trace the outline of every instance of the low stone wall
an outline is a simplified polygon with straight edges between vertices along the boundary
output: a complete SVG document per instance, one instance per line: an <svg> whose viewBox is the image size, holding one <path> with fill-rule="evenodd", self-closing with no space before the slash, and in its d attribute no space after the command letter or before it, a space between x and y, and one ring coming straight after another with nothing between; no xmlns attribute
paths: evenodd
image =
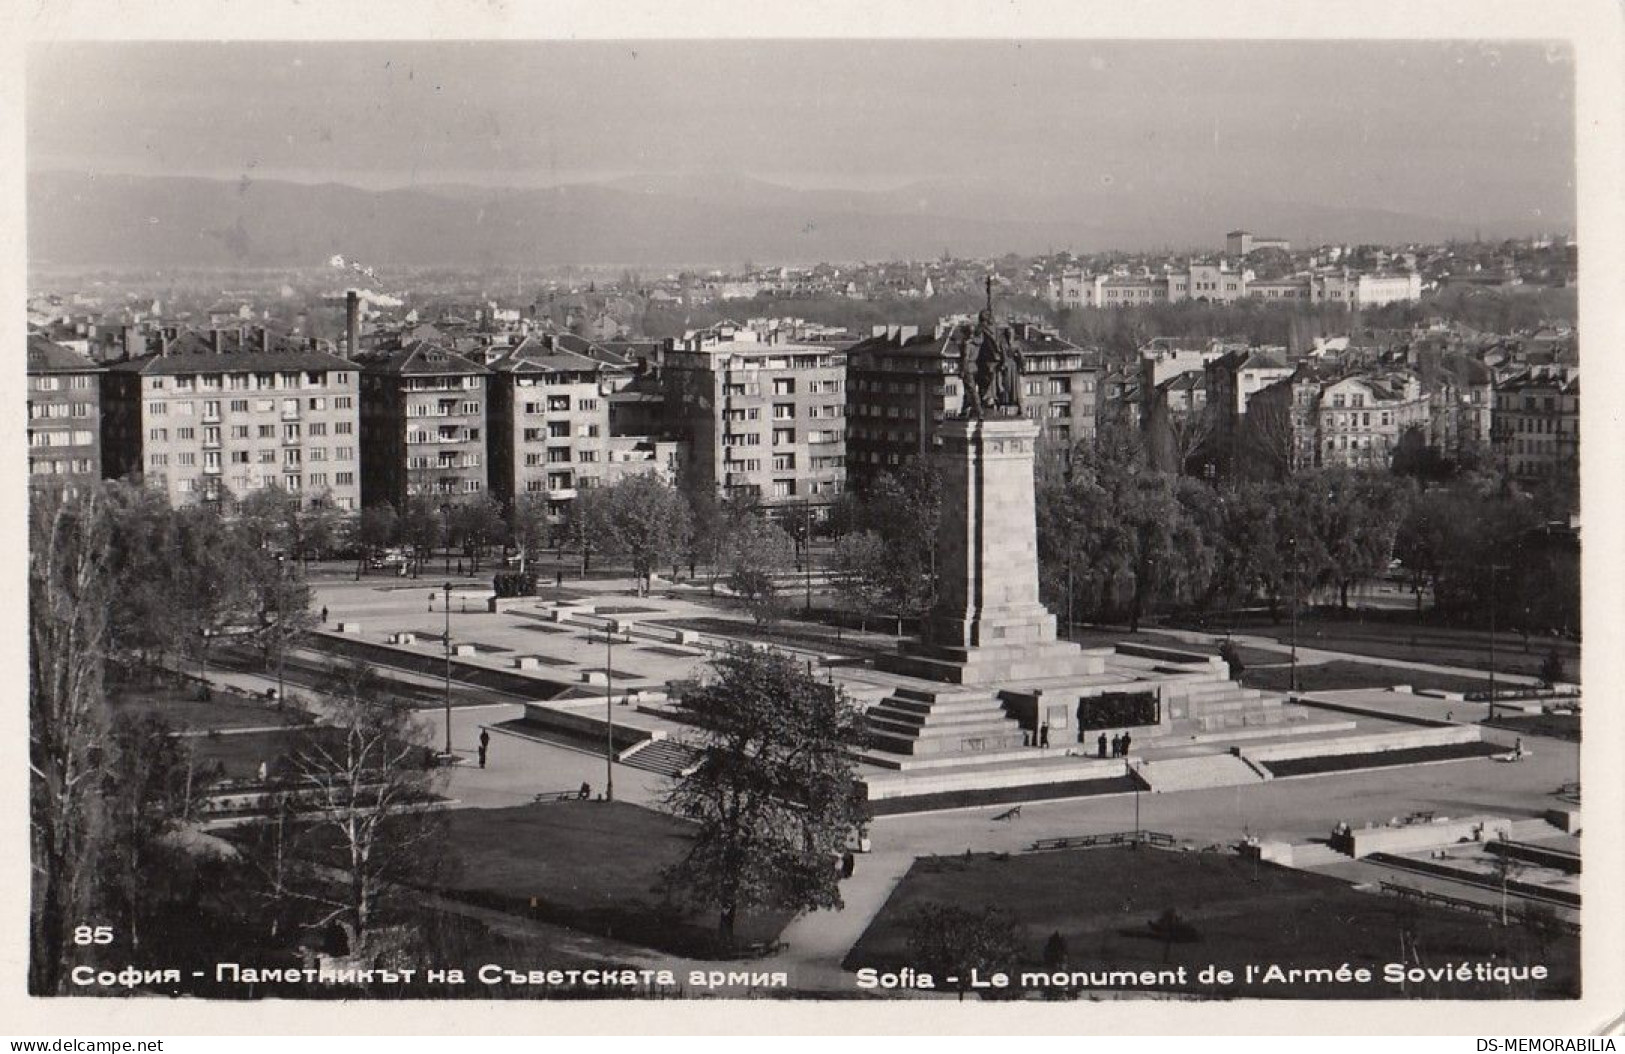
<svg viewBox="0 0 1625 1054"><path fill-rule="evenodd" d="M575 739L596 737L601 744L606 738L606 729L601 706L598 713L575 712L546 704L526 704L524 721L542 730L556 731ZM619 754L629 748L648 741L666 738L666 733L622 724L618 722L614 726L612 736L615 752Z"/></svg>
<svg viewBox="0 0 1625 1054"><path fill-rule="evenodd" d="M1480 731L1476 726L1449 725L1442 727L1299 742L1291 742L1245 747L1239 752L1246 758L1257 762L1370 753L1477 742L1481 741Z"/></svg>
<svg viewBox="0 0 1625 1054"><path fill-rule="evenodd" d="M1485 842L1511 833L1512 821L1503 817L1483 816L1471 816L1450 820L1445 819L1418 823L1351 828L1346 834L1333 835L1332 846L1358 859L1374 853L1397 854L1420 852L1468 842Z"/></svg>
<svg viewBox="0 0 1625 1054"><path fill-rule="evenodd" d="M426 676L443 677L445 670L444 653L434 655L350 636L319 632L311 637L314 646L328 653L396 667ZM570 686L556 679L529 677L515 671L507 671L460 660L454 657L451 662L453 682L463 681L515 695L529 697L552 697Z"/></svg>
<svg viewBox="0 0 1625 1054"><path fill-rule="evenodd" d="M1301 706L1322 709L1431 728L1446 727L1458 727L1442 718L1433 718L1397 713L1374 707L1327 697L1335 692L1299 694L1292 696L1290 701ZM1428 694L1419 692L1412 694L1423 695ZM1367 690L1358 688L1361 693Z"/></svg>
<svg viewBox="0 0 1625 1054"><path fill-rule="evenodd" d="M1205 654L1160 646L1148 645L1129 642L1117 642L1114 650L1121 654L1158 661L1195 665L1208 665L1223 662L1218 657Z"/></svg>

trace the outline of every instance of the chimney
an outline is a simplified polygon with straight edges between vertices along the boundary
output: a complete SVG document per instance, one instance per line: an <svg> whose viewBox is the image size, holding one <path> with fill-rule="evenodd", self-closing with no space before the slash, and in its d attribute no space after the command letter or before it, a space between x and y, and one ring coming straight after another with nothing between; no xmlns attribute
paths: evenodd
<svg viewBox="0 0 1625 1054"><path fill-rule="evenodd" d="M123 327L121 340L123 355L125 359L136 357L138 350L145 351L144 342L139 328L130 324Z"/></svg>
<svg viewBox="0 0 1625 1054"><path fill-rule="evenodd" d="M360 316L359 296L356 289L352 288L346 291L346 358L354 358L359 354Z"/></svg>
<svg viewBox="0 0 1625 1054"><path fill-rule="evenodd" d="M903 345L918 336L919 328L917 325L907 325L899 327L898 338L899 345Z"/></svg>
<svg viewBox="0 0 1625 1054"><path fill-rule="evenodd" d="M211 330L211 341L213 352L217 355L223 353L223 333L219 328Z"/></svg>
<svg viewBox="0 0 1625 1054"><path fill-rule="evenodd" d="M872 332L871 336L874 338L882 337L888 335L888 326L884 324L874 324L872 327Z"/></svg>
<svg viewBox="0 0 1625 1054"><path fill-rule="evenodd" d="M271 350L271 335L268 327L262 326L259 331L260 337L260 351L268 354Z"/></svg>

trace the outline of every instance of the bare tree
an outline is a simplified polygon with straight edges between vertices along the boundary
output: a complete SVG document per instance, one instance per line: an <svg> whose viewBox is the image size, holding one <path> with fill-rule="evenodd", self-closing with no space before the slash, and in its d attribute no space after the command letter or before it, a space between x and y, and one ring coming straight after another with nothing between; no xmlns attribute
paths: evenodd
<svg viewBox="0 0 1625 1054"><path fill-rule="evenodd" d="M432 800L434 778L422 763L427 733L401 701L384 696L373 670L358 663L335 668L323 688L329 705L328 726L312 729L290 758L298 804L309 824L300 834L302 855L314 856L319 865L311 879L282 887L288 894L315 909L304 925L314 929L337 923L345 932L352 957L368 956L368 935L378 927L381 904L403 884L410 881L438 855L424 850L439 830L438 816L426 810Z"/></svg>
<svg viewBox="0 0 1625 1054"><path fill-rule="evenodd" d="M29 991L40 995L62 992L74 946L74 930L89 917L96 847L95 818L100 775L94 756L105 735L103 681L108 629L110 523L100 491L93 490L71 498L54 493L35 495L31 510L29 585L30 653L30 825L32 860Z"/></svg>

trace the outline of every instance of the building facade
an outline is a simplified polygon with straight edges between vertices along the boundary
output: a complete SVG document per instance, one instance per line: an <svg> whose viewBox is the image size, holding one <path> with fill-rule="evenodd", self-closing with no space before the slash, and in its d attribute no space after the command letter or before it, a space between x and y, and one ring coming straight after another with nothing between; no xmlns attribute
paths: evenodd
<svg viewBox="0 0 1625 1054"><path fill-rule="evenodd" d="M102 477L100 379L103 369L88 359L43 337L29 336L27 344L27 400L30 486L35 487L61 487L69 491L93 484Z"/></svg>
<svg viewBox="0 0 1625 1054"><path fill-rule="evenodd" d="M491 371L435 342L419 341L397 349L379 351L359 357L362 440L362 499L367 506L389 502L399 511L413 495L427 495L442 503L465 501L485 492L489 485L486 445L488 379Z"/></svg>
<svg viewBox="0 0 1625 1054"><path fill-rule="evenodd" d="M610 460L610 397L615 387L608 374L615 369L590 357L558 348L547 337L533 337L489 359L490 487L494 496L507 505L523 495L544 495L550 521L561 526L580 490L606 484Z"/></svg>
<svg viewBox="0 0 1625 1054"><path fill-rule="evenodd" d="M773 515L805 512L821 518L846 484L846 353L828 346L753 339L756 335L740 328L723 335L714 330L690 334L666 354L661 374L668 435L686 442L692 481L738 500L751 502Z"/></svg>
<svg viewBox="0 0 1625 1054"><path fill-rule="evenodd" d="M1579 438L1580 390L1578 370L1569 366L1531 367L1503 380L1495 389L1492 444L1499 463L1514 477L1528 482L1555 481L1574 485L1579 479Z"/></svg>
<svg viewBox="0 0 1625 1054"><path fill-rule="evenodd" d="M277 343L264 331L242 338L216 330L207 337L189 331L165 343L161 352L111 364L102 377L104 474L110 478L137 478L164 491L172 504L219 503L270 487L280 487L309 505L326 503L345 511L360 507L361 477L358 373L353 363L302 344Z"/></svg>

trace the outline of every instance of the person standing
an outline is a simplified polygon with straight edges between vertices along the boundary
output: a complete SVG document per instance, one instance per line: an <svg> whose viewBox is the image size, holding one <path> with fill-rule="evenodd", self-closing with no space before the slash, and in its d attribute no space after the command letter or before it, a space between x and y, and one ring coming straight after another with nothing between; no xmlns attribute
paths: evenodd
<svg viewBox="0 0 1625 1054"><path fill-rule="evenodd" d="M1045 723L1041 726L1039 736L1040 740L1039 744L1041 748L1049 748L1049 725Z"/></svg>
<svg viewBox="0 0 1625 1054"><path fill-rule="evenodd" d="M1105 733L1101 732L1097 738L1097 754L1100 759L1105 759L1107 755L1107 738Z"/></svg>
<svg viewBox="0 0 1625 1054"><path fill-rule="evenodd" d="M488 729L482 729L479 739L478 752L478 758L479 766L482 770L486 767L487 757L490 740Z"/></svg>
<svg viewBox="0 0 1625 1054"><path fill-rule="evenodd" d="M1129 754L1131 743L1131 736L1129 732L1125 731L1122 737L1122 753L1126 758Z"/></svg>

